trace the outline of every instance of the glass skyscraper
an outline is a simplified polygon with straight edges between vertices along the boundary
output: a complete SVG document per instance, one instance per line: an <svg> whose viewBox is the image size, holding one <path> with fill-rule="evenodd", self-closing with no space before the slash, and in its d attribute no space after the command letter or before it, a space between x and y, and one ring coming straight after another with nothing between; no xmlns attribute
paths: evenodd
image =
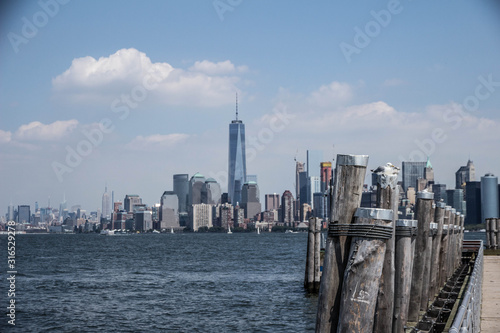
<svg viewBox="0 0 500 333"><path fill-rule="evenodd" d="M245 126L241 120L238 120L238 112L236 107L236 119L229 124L229 148L228 171L228 193L232 204L235 205L241 201L241 192L243 184L246 182L246 161L245 138Z"/></svg>

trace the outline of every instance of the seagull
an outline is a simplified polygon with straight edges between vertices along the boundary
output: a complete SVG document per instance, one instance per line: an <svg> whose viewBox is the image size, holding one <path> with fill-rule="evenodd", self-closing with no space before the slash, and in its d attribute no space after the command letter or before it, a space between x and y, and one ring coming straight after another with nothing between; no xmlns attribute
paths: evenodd
<svg viewBox="0 0 500 333"><path fill-rule="evenodd" d="M380 166L377 168L373 170L370 171L377 174L385 174L389 175L393 174L397 174L400 169L392 164L392 163L389 162L384 165L385 166Z"/></svg>

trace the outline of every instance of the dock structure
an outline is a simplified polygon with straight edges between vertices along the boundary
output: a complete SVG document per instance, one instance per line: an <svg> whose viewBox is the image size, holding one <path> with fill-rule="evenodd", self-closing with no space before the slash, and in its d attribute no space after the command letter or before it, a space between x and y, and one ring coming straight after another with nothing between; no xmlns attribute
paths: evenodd
<svg viewBox="0 0 500 333"><path fill-rule="evenodd" d="M384 332L405 333L428 332L479 332L483 258L483 241L463 241L464 215L441 202L434 203L434 194L425 190L417 192L415 220L397 220L397 168L389 163L376 169L377 179L377 208L360 208L360 198L368 159L367 155L338 155L331 201L331 219L328 224L328 235L319 290L315 332L327 333L362 332ZM310 229L305 284L308 289L314 288L314 241L318 230L313 218L310 222ZM488 244L498 246L499 219L493 219L488 225ZM488 315L483 312L483 320L499 318L500 299L498 293L491 293L495 313ZM496 262L495 274L500 277L500 262ZM500 323L495 322L491 325L498 331Z"/></svg>
<svg viewBox="0 0 500 333"><path fill-rule="evenodd" d="M481 318L480 328L482 333L498 333L500 326L500 291L498 286L500 286L500 256L484 256L484 268L482 282L482 295Z"/></svg>

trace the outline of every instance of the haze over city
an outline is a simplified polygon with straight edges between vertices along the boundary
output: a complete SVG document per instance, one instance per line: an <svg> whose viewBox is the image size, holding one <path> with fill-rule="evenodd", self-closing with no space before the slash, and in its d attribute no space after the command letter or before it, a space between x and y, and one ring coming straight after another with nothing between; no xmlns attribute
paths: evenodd
<svg viewBox="0 0 500 333"><path fill-rule="evenodd" d="M333 159L337 153L370 155L369 170L390 161L399 167L402 161L425 161L430 154L437 182L453 187L455 172L470 159L474 161L477 178L487 173L500 174L499 134L500 66L495 55L500 54L499 7L492 1L477 2L453 1L332 3L328 1L302 2L266 1L155 1L141 2L97 1L40 2L3 2L0 21L0 187L0 214L4 214L9 203L34 205L35 200L44 205L49 196L55 208L65 195L69 205L80 204L90 211L99 208L105 184L121 199L127 194L139 194L149 206L159 201L163 191L172 188L172 174L197 172L218 180L226 192L228 161L228 125L235 116L235 96L238 92L239 117L246 124L247 152L247 173L257 175L261 195L295 189L295 159L305 162L307 149L322 150L325 161Z"/></svg>

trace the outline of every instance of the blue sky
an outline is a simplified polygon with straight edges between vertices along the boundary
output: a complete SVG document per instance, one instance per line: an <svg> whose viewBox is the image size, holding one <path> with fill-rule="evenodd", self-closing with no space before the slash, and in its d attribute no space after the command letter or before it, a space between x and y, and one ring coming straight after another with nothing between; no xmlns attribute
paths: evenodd
<svg viewBox="0 0 500 333"><path fill-rule="evenodd" d="M487 172L500 173L499 139L500 71L500 6L494 1L359 1L355 2L234 0L212 1L48 1L7 1L0 8L0 187L0 212L4 212L11 199L14 204L45 203L49 195L53 204L60 201L64 192L70 205L81 204L88 210L98 209L105 182L115 191L115 198L121 199L128 193L137 193L150 205L158 202L161 194L172 187L172 173L198 173L218 178L222 185L227 167L228 124L234 115L234 95L237 90L240 97L240 117L246 124L247 135L255 138L247 168L249 174L258 174L261 195L294 188L294 157L304 161L306 149L322 149L327 160L339 153L369 154L371 169L390 161L397 164L412 157L415 161L430 153L437 181L454 186L454 172L472 156L479 177ZM86 138L85 133L96 133L100 120L107 118L113 127L71 171L58 176L54 170L54 162L64 165L68 147L75 150ZM113 102L125 95L144 91L144 78L154 74L157 87L146 92L124 118L113 107ZM340 46L347 44L358 49L347 59ZM37 31L26 37L26 23L35 24ZM290 115L284 123L273 127L280 114Z"/></svg>

